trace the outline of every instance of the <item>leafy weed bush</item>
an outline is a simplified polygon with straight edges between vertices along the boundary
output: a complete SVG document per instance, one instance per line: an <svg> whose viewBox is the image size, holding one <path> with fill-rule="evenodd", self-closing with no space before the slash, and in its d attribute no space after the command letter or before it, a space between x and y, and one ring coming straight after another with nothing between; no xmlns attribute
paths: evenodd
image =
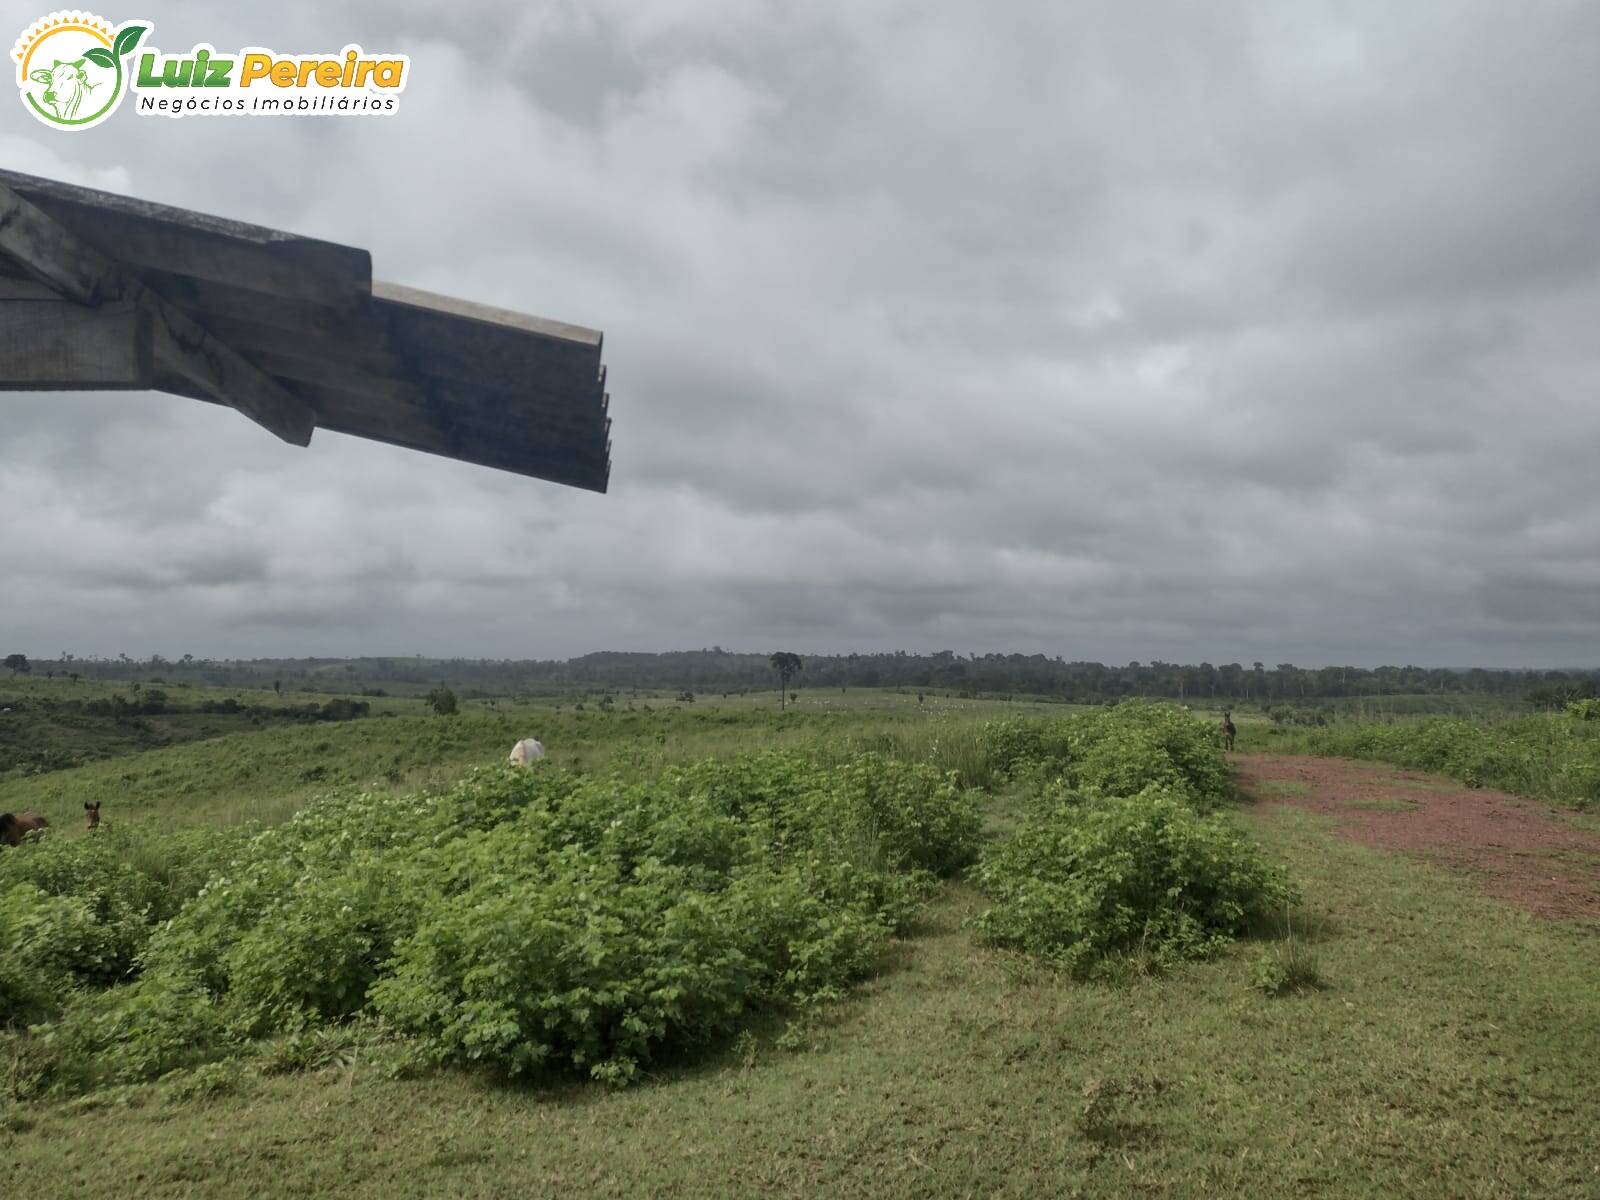
<svg viewBox="0 0 1600 1200"><path fill-rule="evenodd" d="M97 977L113 971L122 954L117 931L98 922L89 902L79 897L49 895L29 883L17 882L0 889L0 1025L23 1025L47 1015L84 977Z"/></svg>
<svg viewBox="0 0 1600 1200"><path fill-rule="evenodd" d="M1153 785L1182 796L1198 809L1213 809L1230 794L1228 767L1221 756L1216 727L1176 705L1132 700L1100 710L1049 721L1007 720L985 726L985 743L998 771L1011 778L1042 775L1059 777L1069 788L1111 795L1131 795Z"/></svg>
<svg viewBox="0 0 1600 1200"><path fill-rule="evenodd" d="M174 1070L205 1062L238 1047L222 1021L213 998L194 986L141 978L135 984L103 991L81 991L73 996L57 1020L16 1037L7 1078L0 1081L0 1090L24 1097L45 1092L71 1094L155 1079Z"/></svg>
<svg viewBox="0 0 1600 1200"><path fill-rule="evenodd" d="M446 791L404 798L342 794L318 800L284 825L257 834L189 903L148 937L135 984L77 998L34 1048L39 1085L66 1091L159 1076L267 1036L301 1035L354 1017L380 1016L442 1057L518 1073L544 1066L574 1067L606 1080L627 1081L662 1049L690 1047L729 1031L750 1008L800 1004L835 995L873 968L888 937L913 916L932 879L973 859L980 825L976 799L934 768L871 756L829 770L793 754L772 753L676 768L644 783L579 778L547 766L479 771Z"/></svg>
<svg viewBox="0 0 1600 1200"><path fill-rule="evenodd" d="M227 1059L200 1065L191 1069L179 1068L160 1079L161 1091L165 1098L180 1103L189 1103L216 1098L236 1091L245 1076L244 1062L237 1059Z"/></svg>
<svg viewBox="0 0 1600 1200"><path fill-rule="evenodd" d="M1080 976L1098 973L1109 955L1136 952L1156 966L1188 958L1206 957L1295 898L1284 873L1266 863L1252 844L1221 817L1196 814L1185 794L1150 787L1134 796L1084 796L1062 791L1035 809L1012 837L985 854L976 875L979 883L996 903L976 919L987 941L1042 957Z"/></svg>
<svg viewBox="0 0 1600 1200"><path fill-rule="evenodd" d="M1321 975L1320 958L1314 949L1300 939L1290 937L1282 944L1263 951L1252 968L1251 986L1270 996L1302 994L1317 990L1325 986Z"/></svg>
<svg viewBox="0 0 1600 1200"><path fill-rule="evenodd" d="M257 1056L258 1069L266 1076L318 1071L329 1067L350 1068L365 1055L392 1042L378 1022L358 1021L332 1026L323 1026L296 1031L264 1047Z"/></svg>
<svg viewBox="0 0 1600 1200"><path fill-rule="evenodd" d="M155 925L172 917L241 843L237 835L201 829L160 839L107 828L83 839L50 837L0 857L0 861L0 977L35 976L34 992L59 999L73 986L106 986L130 976ZM5 1009L14 1024L26 1010L36 1019L44 1010L36 1005Z"/></svg>

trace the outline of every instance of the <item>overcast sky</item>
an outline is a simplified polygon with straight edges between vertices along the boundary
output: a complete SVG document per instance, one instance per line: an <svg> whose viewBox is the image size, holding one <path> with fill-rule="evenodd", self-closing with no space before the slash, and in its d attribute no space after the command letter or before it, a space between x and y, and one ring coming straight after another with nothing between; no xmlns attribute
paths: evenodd
<svg viewBox="0 0 1600 1200"><path fill-rule="evenodd" d="M99 128L68 137L0 103L0 165L369 248L378 277L604 329L614 417L611 491L603 497L324 432L300 451L227 410L157 394L0 394L0 651L236 656L315 653L560 657L601 649L1038 651L1071 659L1551 666L1600 663L1600 8L1590 0L974 3L694 0L207 6L146 2L107 18L152 17L159 48L336 50L348 42L410 54L414 73L393 118L151 118L124 109Z"/></svg>

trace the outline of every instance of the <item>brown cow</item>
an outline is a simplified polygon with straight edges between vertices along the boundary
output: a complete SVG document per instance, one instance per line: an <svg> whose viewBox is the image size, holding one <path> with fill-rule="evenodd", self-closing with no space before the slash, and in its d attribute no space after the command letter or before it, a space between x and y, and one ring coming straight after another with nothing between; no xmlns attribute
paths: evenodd
<svg viewBox="0 0 1600 1200"><path fill-rule="evenodd" d="M18 846L27 834L44 829L49 824L45 817L36 813L25 812L20 814L5 813L0 815L0 842L12 846Z"/></svg>
<svg viewBox="0 0 1600 1200"><path fill-rule="evenodd" d="M97 801L92 804L85 802L84 806L88 829L92 830L97 828L100 823L100 812L101 802Z"/></svg>

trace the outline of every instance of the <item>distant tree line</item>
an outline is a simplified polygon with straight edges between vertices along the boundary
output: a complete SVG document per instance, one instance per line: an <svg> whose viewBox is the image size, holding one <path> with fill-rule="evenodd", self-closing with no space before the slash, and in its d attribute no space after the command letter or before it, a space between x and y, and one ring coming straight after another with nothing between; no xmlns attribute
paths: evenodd
<svg viewBox="0 0 1600 1200"><path fill-rule="evenodd" d="M1130 662L1123 666L1022 654L963 655L948 650L925 655L902 652L805 657L803 687L892 687L984 695L1033 695L1086 704L1138 695L1197 702L1267 703L1410 694L1518 696L1548 707L1600 694L1600 668L1533 670L1329 666L1310 668L1288 664ZM769 654L743 654L717 648L663 653L599 652L563 661L398 657L213 660L194 658L79 657L65 653L55 662L33 660L32 674L157 683L180 681L205 686L269 688L276 684L301 692L425 695L437 688L450 687L463 697L592 690L757 691L788 683Z"/></svg>
<svg viewBox="0 0 1600 1200"><path fill-rule="evenodd" d="M43 696L0 697L0 709L47 714L75 714L122 719L168 715L235 715L262 720L310 723L354 720L370 715L370 703L338 695L322 703L310 702L299 704L247 704L233 697L189 703L174 700L163 690L151 688L129 697L115 695L84 700Z"/></svg>

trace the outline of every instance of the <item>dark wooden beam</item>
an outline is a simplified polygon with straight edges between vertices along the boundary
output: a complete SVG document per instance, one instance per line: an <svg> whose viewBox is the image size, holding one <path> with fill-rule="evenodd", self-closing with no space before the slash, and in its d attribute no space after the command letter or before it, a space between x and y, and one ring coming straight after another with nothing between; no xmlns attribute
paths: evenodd
<svg viewBox="0 0 1600 1200"><path fill-rule="evenodd" d="M598 331L541 319L378 281L373 284L374 309L395 349L427 362L429 374L451 375L461 378L518 380L534 378L554 387L598 389L604 336Z"/></svg>
<svg viewBox="0 0 1600 1200"><path fill-rule="evenodd" d="M0 390L52 390L147 389L154 386L151 319L146 309L120 302L89 308L57 298L47 300L15 299L0 301Z"/></svg>
<svg viewBox="0 0 1600 1200"><path fill-rule="evenodd" d="M602 463L576 462L564 452L534 453L508 446L490 449L483 455L467 459L448 443L433 444L407 437L373 433L365 429L345 429L335 422L320 427L332 432L349 433L363 438L461 461L467 461L516 474L602 493L608 491L609 467Z"/></svg>
<svg viewBox="0 0 1600 1200"><path fill-rule="evenodd" d="M175 306L146 286L139 277L82 239L10 187L0 181L0 250L65 298L92 309L116 301L145 313L150 325L154 356L163 371L181 376L190 384L229 404L290 443L308 445L316 422L310 405L251 364Z"/></svg>
<svg viewBox="0 0 1600 1200"><path fill-rule="evenodd" d="M0 300L6 301L21 300L36 300L66 303L52 288L31 278L23 278L6 274L0 274Z"/></svg>
<svg viewBox="0 0 1600 1200"><path fill-rule="evenodd" d="M78 239L142 274L146 269L156 269L255 293L314 303L348 313L363 307L371 293L371 256L364 250L0 169L0 182L41 210Z"/></svg>
<svg viewBox="0 0 1600 1200"><path fill-rule="evenodd" d="M177 309L145 289L141 303L152 313L155 355L164 368L240 411L291 444L308 446L316 424L314 410L304 398L286 389L283 384L256 368L225 343Z"/></svg>
<svg viewBox="0 0 1600 1200"><path fill-rule="evenodd" d="M85 257L81 242L60 224L8 187L0 183L0 249L60 296L91 307L108 300L122 299L125 281L98 252Z"/></svg>
<svg viewBox="0 0 1600 1200"><path fill-rule="evenodd" d="M598 331L371 280L370 255L353 248L0 170L0 317L16 302L55 305L27 314L8 345L15 386L56 386L81 368L84 386L149 386L237 408L290 442L304 445L318 427L603 492L608 484L610 446L601 335ZM54 313L62 318L60 334L32 365L23 349Z"/></svg>

